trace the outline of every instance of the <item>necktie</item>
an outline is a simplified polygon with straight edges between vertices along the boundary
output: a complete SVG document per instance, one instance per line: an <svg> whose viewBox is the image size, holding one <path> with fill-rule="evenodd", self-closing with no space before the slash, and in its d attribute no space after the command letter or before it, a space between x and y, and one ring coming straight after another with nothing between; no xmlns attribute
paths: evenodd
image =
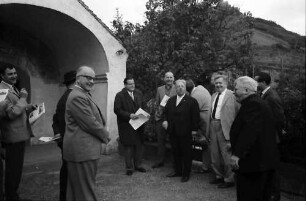
<svg viewBox="0 0 306 201"><path fill-rule="evenodd" d="M13 85L12 87L14 92L17 94L18 97L20 94L19 90Z"/></svg>
<svg viewBox="0 0 306 201"><path fill-rule="evenodd" d="M220 94L219 92L215 101L213 110L212 114L212 118L215 119L216 108L217 108L219 98Z"/></svg>
<svg viewBox="0 0 306 201"><path fill-rule="evenodd" d="M130 92L130 97L131 95L132 100L134 100L133 92Z"/></svg>

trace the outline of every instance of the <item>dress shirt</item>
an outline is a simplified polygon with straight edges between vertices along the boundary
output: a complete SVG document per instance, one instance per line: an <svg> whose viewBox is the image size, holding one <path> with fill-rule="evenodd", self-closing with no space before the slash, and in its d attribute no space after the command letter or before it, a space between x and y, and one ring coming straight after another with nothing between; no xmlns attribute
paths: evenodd
<svg viewBox="0 0 306 201"><path fill-rule="evenodd" d="M128 92L131 97L133 101L134 99L133 92L128 91Z"/></svg>
<svg viewBox="0 0 306 201"><path fill-rule="evenodd" d="M178 96L177 94L176 105L177 107L178 105L181 101L185 95L185 94L181 96Z"/></svg>
<svg viewBox="0 0 306 201"><path fill-rule="evenodd" d="M217 106L215 114L215 119L220 119L221 117L221 106L223 102L224 97L227 90L226 88L223 92L220 93L222 94L220 94ZM217 96L214 98L214 100L212 105L213 107L216 100Z"/></svg>

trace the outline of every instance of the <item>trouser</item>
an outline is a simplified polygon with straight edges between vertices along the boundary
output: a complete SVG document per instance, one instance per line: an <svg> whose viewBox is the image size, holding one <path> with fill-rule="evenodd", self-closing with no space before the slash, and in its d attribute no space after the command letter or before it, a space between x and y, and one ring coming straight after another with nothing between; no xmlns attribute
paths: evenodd
<svg viewBox="0 0 306 201"><path fill-rule="evenodd" d="M211 156L212 164L211 165L213 170L216 175L217 178L224 178L225 183L226 182L234 182L234 174L231 167L230 163L231 151L229 150L230 146L230 142L226 140L225 139L222 129L221 122L220 120L212 120L210 126L210 134L211 140L210 144Z"/></svg>
<svg viewBox="0 0 306 201"><path fill-rule="evenodd" d="M158 162L164 163L166 160L166 143L167 135L166 131L162 126L162 121L158 121L157 123L156 121L156 131L157 135L158 151Z"/></svg>
<svg viewBox="0 0 306 201"><path fill-rule="evenodd" d="M6 149L5 166L5 189L6 199L9 200L18 200L18 193L17 193L21 179L22 175L23 165L24 161L25 145L25 141L20 142L4 144L4 148Z"/></svg>
<svg viewBox="0 0 306 201"><path fill-rule="evenodd" d="M192 138L191 134L189 134L181 136L175 135L173 132L170 136L171 145L174 161L174 169L177 174L182 174L183 178L185 176L190 176L191 169L192 163Z"/></svg>
<svg viewBox="0 0 306 201"><path fill-rule="evenodd" d="M268 201L270 197L271 191L271 178L273 173L272 169L271 171L257 172L247 173L241 174L243 173L236 173L236 185L237 201Z"/></svg>
<svg viewBox="0 0 306 201"><path fill-rule="evenodd" d="M62 165L60 171L60 201L66 201L67 184L68 176L67 166L67 162L64 160L62 160Z"/></svg>
<svg viewBox="0 0 306 201"><path fill-rule="evenodd" d="M208 111L200 111L200 117L199 130L201 133L201 135L205 136L208 140L209 126L210 112ZM202 169L206 170L209 169L210 169L211 163L211 154L209 145L203 145L202 148L203 152L202 153Z"/></svg>
<svg viewBox="0 0 306 201"><path fill-rule="evenodd" d="M135 144L137 145L124 145L125 153L125 160L126 170L134 170L134 168L138 168L141 167L142 159L142 153L143 145L140 143Z"/></svg>
<svg viewBox="0 0 306 201"><path fill-rule="evenodd" d="M3 193L3 163L1 155L0 158L0 201L3 201L4 200ZM0 152L1 150L1 144L0 146Z"/></svg>
<svg viewBox="0 0 306 201"><path fill-rule="evenodd" d="M97 199L94 191L95 185L95 178L97 173L98 165L98 160L89 160L91 161L77 162L73 162L67 161L68 178L67 185L67 191L66 200L69 201L97 201Z"/></svg>

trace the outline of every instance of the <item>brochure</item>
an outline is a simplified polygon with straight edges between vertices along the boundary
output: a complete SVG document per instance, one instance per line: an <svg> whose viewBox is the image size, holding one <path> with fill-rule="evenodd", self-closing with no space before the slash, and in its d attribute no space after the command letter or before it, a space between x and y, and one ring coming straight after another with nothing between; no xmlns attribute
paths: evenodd
<svg viewBox="0 0 306 201"><path fill-rule="evenodd" d="M8 93L9 89L0 89L0 102L5 100L6 97Z"/></svg>
<svg viewBox="0 0 306 201"><path fill-rule="evenodd" d="M140 107L135 114L138 115L138 118L133 120L132 118L129 122L130 124L133 128L135 129L133 130L136 130L146 122L149 120L150 116L150 114L149 114L142 109Z"/></svg>
<svg viewBox="0 0 306 201"><path fill-rule="evenodd" d="M45 112L45 108L44 103L40 103L42 104L39 104L37 108L33 111L31 112L29 116L29 120L30 124L32 124L36 122Z"/></svg>

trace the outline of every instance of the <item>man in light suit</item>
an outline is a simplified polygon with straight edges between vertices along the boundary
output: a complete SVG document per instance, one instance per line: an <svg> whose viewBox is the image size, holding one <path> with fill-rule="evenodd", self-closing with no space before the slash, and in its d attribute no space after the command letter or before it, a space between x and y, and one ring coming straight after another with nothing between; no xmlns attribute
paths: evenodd
<svg viewBox="0 0 306 201"><path fill-rule="evenodd" d="M144 139L143 132L144 126L142 126L136 130L130 125L129 121L132 119L137 119L138 115L135 114L139 108L144 109L145 105L141 91L135 88L135 81L131 75L127 75L123 82L124 82L124 88L119 92L116 95L114 103L114 112L117 116L117 121L119 133L120 141L124 148L125 154L125 161L126 175L131 176L135 170L139 172L147 172L142 166L142 162L143 144Z"/></svg>
<svg viewBox="0 0 306 201"><path fill-rule="evenodd" d="M209 126L210 118L211 100L211 96L207 89L205 88L201 85L195 86L195 85L192 79L188 79L186 82L186 89L192 97L196 99L198 103L200 112L200 117L199 130L197 136L202 144L203 144L202 149L203 149L202 156L202 165L201 169L198 173L208 173L210 168L210 163L211 163L209 146L207 146L209 143L208 138L209 140Z"/></svg>
<svg viewBox="0 0 306 201"><path fill-rule="evenodd" d="M2 149L1 136L1 128L0 130L0 201L4 200L3 193L3 163L2 159L4 159L3 156L4 152L3 152L4 150ZM5 111L8 104L9 103L5 100L0 102L0 120L1 122L1 118L5 116Z"/></svg>
<svg viewBox="0 0 306 201"><path fill-rule="evenodd" d="M234 174L230 165L231 149L229 132L232 124L236 116L239 109L239 105L236 101L235 97L232 91L227 88L227 77L223 75L217 75L214 79L214 83L216 91L212 96L212 105L210 125L210 144L211 152L212 168L215 174L214 180L210 181L210 184L217 184L219 188L226 188L234 186Z"/></svg>
<svg viewBox="0 0 306 201"><path fill-rule="evenodd" d="M152 168L158 168L164 166L164 165L166 158L166 143L167 135L165 130L162 126L162 119L164 112L165 102L161 102L165 97L169 98L175 96L176 92L174 82L174 76L172 72L166 72L164 78L165 85L158 87L157 89L155 101L156 107L155 117L156 125L156 130L158 146L158 159L157 163L152 166Z"/></svg>
<svg viewBox="0 0 306 201"><path fill-rule="evenodd" d="M272 89L270 85L271 83L271 78L269 74L264 72L259 72L255 77L255 79L258 83L258 90L259 90L261 94L261 98L268 104L272 111L274 119L275 119L275 131L274 131L276 138L278 144L280 142L280 138L282 134L282 130L284 126L284 119L285 121L284 111L281 99L280 98L276 91ZM280 176L279 171L277 168L273 176L273 185L272 194L270 200L273 201L279 201L280 199Z"/></svg>
<svg viewBox="0 0 306 201"><path fill-rule="evenodd" d="M232 147L231 165L236 173L236 179L237 201L270 201L271 181L272 174L279 163L279 159L274 130L274 119L272 112L267 103L260 98L256 93L257 87L256 81L246 75L238 78L235 82L235 94L237 101L241 103L241 107L239 112L232 125L230 132L230 139Z"/></svg>
<svg viewBox="0 0 306 201"><path fill-rule="evenodd" d="M66 126L63 144L63 157L67 162L68 177L67 188L67 195L66 199L76 201L92 200L96 201L97 199L94 192L95 184L95 178L97 173L98 163L98 159L100 158L102 151L101 143L108 143L109 134L105 127L105 122L98 106L92 99L90 93L94 84L95 73L93 69L86 66L82 66L77 70L76 79L76 84L68 97L66 105L66 112L65 114Z"/></svg>
<svg viewBox="0 0 306 201"><path fill-rule="evenodd" d="M167 177L181 177L181 182L185 182L189 181L192 162L192 135L196 134L198 130L199 126L199 108L198 104L196 100L190 96L186 94L186 80L177 80L175 86L176 88L177 96L171 97L168 101L165 108L165 113L164 117L163 126L167 131L170 137L171 146L174 160L174 172L167 175Z"/></svg>
<svg viewBox="0 0 306 201"><path fill-rule="evenodd" d="M21 180L22 174L26 141L29 140L32 133L31 127L28 118L28 114L37 107L27 103L28 92L24 88L19 91L15 86L18 76L15 67L9 64L5 64L1 66L0 74L3 81L0 84L0 89L8 89L8 93L6 99L8 105L5 110L5 116L1 120L0 125L2 137L2 142L4 146L5 150L5 188L6 200L20 200L17 191Z"/></svg>

